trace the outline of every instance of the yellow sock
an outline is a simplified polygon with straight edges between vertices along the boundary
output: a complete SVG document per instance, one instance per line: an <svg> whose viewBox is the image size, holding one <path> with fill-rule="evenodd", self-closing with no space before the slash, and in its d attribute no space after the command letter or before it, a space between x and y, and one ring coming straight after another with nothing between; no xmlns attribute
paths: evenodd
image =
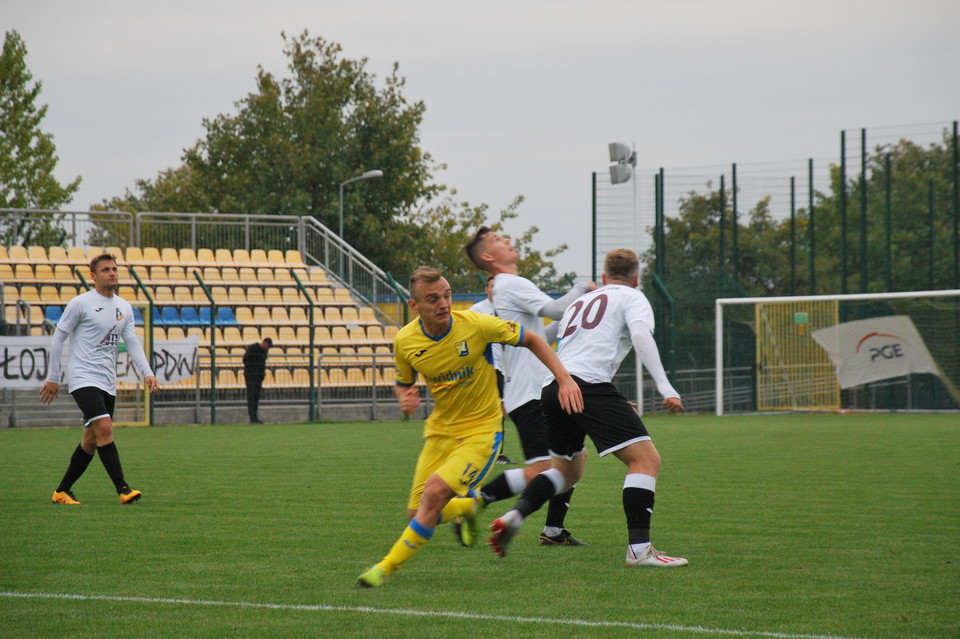
<svg viewBox="0 0 960 639"><path fill-rule="evenodd" d="M467 516L471 515L476 511L477 503L473 497L455 497L448 502L446 506L442 509L439 524L444 524L458 517Z"/></svg>
<svg viewBox="0 0 960 639"><path fill-rule="evenodd" d="M421 548L427 543L434 533L433 529L424 527L415 518L410 523L385 557L378 565L383 567L387 576L400 569Z"/></svg>

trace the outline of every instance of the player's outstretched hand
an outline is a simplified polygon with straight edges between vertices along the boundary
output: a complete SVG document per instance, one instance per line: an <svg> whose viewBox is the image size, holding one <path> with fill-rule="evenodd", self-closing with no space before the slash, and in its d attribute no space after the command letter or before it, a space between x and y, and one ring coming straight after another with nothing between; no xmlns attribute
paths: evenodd
<svg viewBox="0 0 960 639"><path fill-rule="evenodd" d="M45 382L39 393L40 401L45 404L50 404L57 398L59 390L59 385L52 382Z"/></svg>
<svg viewBox="0 0 960 639"><path fill-rule="evenodd" d="M401 409L406 414L411 414L417 410L421 403L419 389L417 386L411 386L399 392L398 397Z"/></svg>
<svg viewBox="0 0 960 639"><path fill-rule="evenodd" d="M152 394L158 391L160 387L159 383L156 377L152 376L147 376L144 380L148 389Z"/></svg>
<svg viewBox="0 0 960 639"><path fill-rule="evenodd" d="M672 397L664 400L663 406L671 412L675 414L682 411L683 407L681 399L677 397Z"/></svg>

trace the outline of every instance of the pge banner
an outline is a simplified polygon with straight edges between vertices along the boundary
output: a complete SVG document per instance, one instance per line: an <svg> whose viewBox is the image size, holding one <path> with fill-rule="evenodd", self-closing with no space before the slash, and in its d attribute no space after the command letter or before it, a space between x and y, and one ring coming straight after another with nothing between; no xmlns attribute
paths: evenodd
<svg viewBox="0 0 960 639"><path fill-rule="evenodd" d="M30 337L0 337L0 388L21 389L39 389L43 384L49 370L52 336L34 336ZM196 374L199 337L193 336L179 340L161 340L154 342L154 353L151 365L161 385L191 377ZM117 381L138 383L141 379L129 355L122 346L117 359ZM62 371L66 370L71 345L69 339L64 348Z"/></svg>
<svg viewBox="0 0 960 639"><path fill-rule="evenodd" d="M836 369L836 373L840 386L845 389L880 380L903 376L913 373L928 373L940 376L939 370L911 319L906 316L891 316L846 322L812 332L811 336L828 354Z"/></svg>

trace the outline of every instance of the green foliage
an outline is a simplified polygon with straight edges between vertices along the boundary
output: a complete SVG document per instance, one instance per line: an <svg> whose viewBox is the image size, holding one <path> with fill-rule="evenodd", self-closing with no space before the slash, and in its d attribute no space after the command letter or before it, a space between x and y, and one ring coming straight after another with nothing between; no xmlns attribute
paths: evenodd
<svg viewBox="0 0 960 639"><path fill-rule="evenodd" d="M503 234L505 224L518 217L518 209L524 198L519 196L499 213L499 218L495 221L488 220L489 207L485 204L473 206L466 202L454 202L454 192L448 194L431 205L417 210L409 216L409 222L422 233L420 239L411 251L413 259L409 263L410 271L418 265L432 265L442 270L455 293L476 292L482 290L476 268L466 256L464 248L479 227L485 225ZM511 238L521 257L517 264L521 273L545 290L555 290L569 286L558 275L549 259L568 249L565 244L549 250L542 254L531 247L532 241L539 229L534 225L518 236ZM408 272L403 274L404 279L409 276Z"/></svg>
<svg viewBox="0 0 960 639"><path fill-rule="evenodd" d="M33 77L26 64L27 48L17 31L7 31L5 36L0 63L0 208L43 209L54 209L70 201L80 185L80 176L64 186L53 176L58 160L52 136L39 129L48 107L36 103L41 91L41 83L32 83ZM43 216L43 220L19 217L0 222L0 236L6 244L26 244L50 245L63 243L67 236L57 217Z"/></svg>
<svg viewBox="0 0 960 639"><path fill-rule="evenodd" d="M591 544L582 548L541 548L535 542L546 512L532 514L505 559L497 559L482 545L464 550L445 524L403 570L375 592L354 587L357 576L386 553L403 528L411 471L421 444L421 423L337 423L117 429L116 435L128 480L145 495L135 506L120 506L100 462L95 460L75 487L83 505L64 508L48 501L79 437L79 429L0 429L0 478L4 487L0 555L0 631L4 637L409 637L492 636L505 639L549 635L612 639L687 639L726 636L944 638L960 636L952 585L958 583L960 526L954 507L960 497L955 451L960 442L955 416L924 414L791 415L644 417L665 463L658 484L652 541L665 552L690 558L691 566L678 570L630 570L622 565L626 535L621 499L624 468L616 459L591 456L567 518L568 528ZM898 475L896 491L888 489L890 467L923 469ZM506 502L486 508L484 525L507 510ZM520 455L518 441L508 423L507 454Z"/></svg>
<svg viewBox="0 0 960 639"><path fill-rule="evenodd" d="M406 268L409 249L419 234L403 221L404 214L418 202L428 201L443 188L430 184L433 158L419 147L419 128L426 108L422 102L409 103L402 93L405 85L396 65L379 87L375 76L366 70L367 60L344 59L340 45L304 33L297 37L283 36L290 75L281 79L260 68L257 75L257 90L236 103L237 112L203 120L206 135L183 154L184 165L162 172L153 180L139 180L133 192L104 201L102 208L162 212L201 212L258 215L312 215L333 230L339 228L339 184L370 169L382 169L385 177L344 187L344 238L386 270ZM163 238L149 238L144 243L162 244Z"/></svg>

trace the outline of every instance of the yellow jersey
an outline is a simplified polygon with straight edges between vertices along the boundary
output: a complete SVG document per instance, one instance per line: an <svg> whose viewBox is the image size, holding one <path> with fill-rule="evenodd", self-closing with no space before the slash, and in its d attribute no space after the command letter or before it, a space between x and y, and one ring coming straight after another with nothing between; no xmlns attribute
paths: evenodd
<svg viewBox="0 0 960 639"><path fill-rule="evenodd" d="M499 429L502 416L495 369L492 363L492 342L516 346L523 340L523 327L514 322L508 322L496 317L471 311L452 311L450 327L442 336L434 337L425 334L419 317L405 326L396 335L394 346L397 385L412 386L417 380L417 373L423 377L435 402L434 409L426 421L424 435L442 434L459 436Z"/></svg>

